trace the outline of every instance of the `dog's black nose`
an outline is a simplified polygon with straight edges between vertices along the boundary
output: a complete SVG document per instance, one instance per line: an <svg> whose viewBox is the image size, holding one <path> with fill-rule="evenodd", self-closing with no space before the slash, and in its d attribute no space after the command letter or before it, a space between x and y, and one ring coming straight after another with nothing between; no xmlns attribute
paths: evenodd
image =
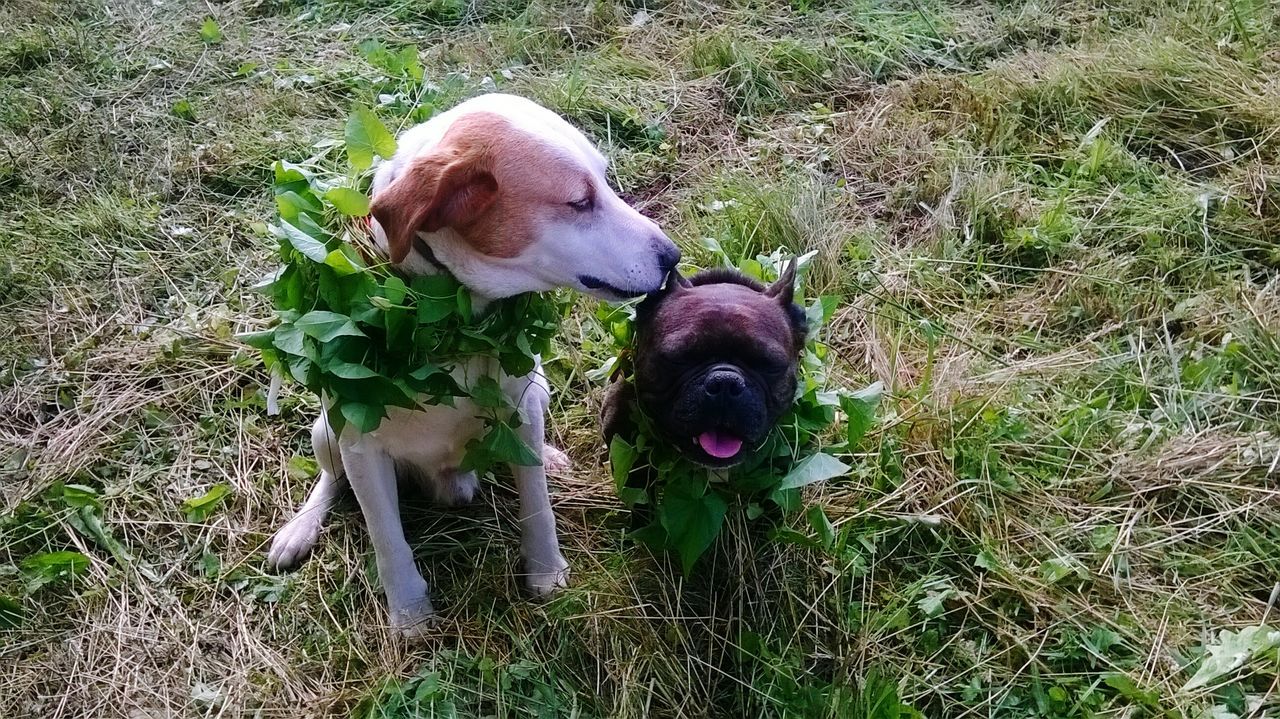
<svg viewBox="0 0 1280 719"><path fill-rule="evenodd" d="M681 257L681 253L678 247L666 237L660 237L656 242L659 248L658 262L664 276L676 267Z"/></svg>
<svg viewBox="0 0 1280 719"><path fill-rule="evenodd" d="M704 392L710 397L738 397L746 387L742 375L733 370L714 370L708 374L704 387Z"/></svg>

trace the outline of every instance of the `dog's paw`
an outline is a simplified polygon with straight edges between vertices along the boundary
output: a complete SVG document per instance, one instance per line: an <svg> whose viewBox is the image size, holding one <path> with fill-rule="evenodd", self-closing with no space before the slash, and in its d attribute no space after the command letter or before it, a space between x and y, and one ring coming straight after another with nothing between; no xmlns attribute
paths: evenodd
<svg viewBox="0 0 1280 719"><path fill-rule="evenodd" d="M434 627L438 624L439 620L428 597L424 596L419 600L410 602L400 606L389 608L389 617L390 625L393 629L406 638L413 639L424 636Z"/></svg>
<svg viewBox="0 0 1280 719"><path fill-rule="evenodd" d="M548 444L544 444L542 452L542 463L545 471L552 472L565 472L572 468L572 462L566 453Z"/></svg>
<svg viewBox="0 0 1280 719"><path fill-rule="evenodd" d="M273 537L267 558L269 566L279 570L291 569L301 564L311 552L317 542L322 526L321 518L314 513L300 513L289 520Z"/></svg>
<svg viewBox="0 0 1280 719"><path fill-rule="evenodd" d="M570 572L567 562L561 557L557 555L554 561L537 563L537 567L531 562L526 561L527 574L525 576L525 582L529 591L536 597L549 597L559 590L568 586Z"/></svg>

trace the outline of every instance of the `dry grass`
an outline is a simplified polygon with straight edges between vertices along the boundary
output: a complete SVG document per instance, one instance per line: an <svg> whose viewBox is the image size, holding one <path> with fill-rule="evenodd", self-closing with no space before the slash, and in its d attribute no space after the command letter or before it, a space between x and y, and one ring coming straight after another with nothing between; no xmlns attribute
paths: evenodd
<svg viewBox="0 0 1280 719"><path fill-rule="evenodd" d="M1270 716L1279 710L1276 650L1262 650L1203 690L1183 688L1221 631L1274 622L1280 558L1280 243L1280 57L1275 6L1261 2L790 3L331 2L294 0L112 4L9 0L0 14L0 358L0 717L330 716L827 716L1070 717ZM268 314L249 286L272 265L271 241L255 225L269 214L269 162L311 155L355 103L449 104L492 85L533 96L573 118L612 155L618 186L680 241L693 262L715 262L707 237L736 257L783 247L821 252L808 289L843 297L827 339L849 386L880 379L892 390L879 424L846 477L811 492L838 530L826 552L778 541L738 518L691 578L625 540L628 519L606 476L593 420L599 389L585 376L609 351L585 299L547 366L557 391L550 432L577 464L552 484L575 586L548 604L531 603L518 590L513 491L498 478L474 507L448 513L411 501L408 526L445 622L419 645L387 632L360 513L349 499L336 513L316 557L294 574L265 573L264 544L310 486L304 433L315 398L284 392L281 417L266 415L262 369L231 337ZM358 48L365 39L419 47L425 82L392 76ZM182 503L222 485L231 491L206 517L185 512ZM61 550L83 554L85 565L39 564ZM197 30L213 16L223 37L206 45ZM778 522L803 534L813 531L799 515Z"/></svg>

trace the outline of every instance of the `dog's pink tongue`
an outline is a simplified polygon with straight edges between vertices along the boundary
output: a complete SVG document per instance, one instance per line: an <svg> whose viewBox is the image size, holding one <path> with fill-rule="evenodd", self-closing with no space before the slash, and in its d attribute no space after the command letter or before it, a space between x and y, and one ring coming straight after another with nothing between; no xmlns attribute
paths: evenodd
<svg viewBox="0 0 1280 719"><path fill-rule="evenodd" d="M720 431L713 430L702 433L697 438L700 446L707 454L718 459L727 459L737 454L742 445L742 439Z"/></svg>

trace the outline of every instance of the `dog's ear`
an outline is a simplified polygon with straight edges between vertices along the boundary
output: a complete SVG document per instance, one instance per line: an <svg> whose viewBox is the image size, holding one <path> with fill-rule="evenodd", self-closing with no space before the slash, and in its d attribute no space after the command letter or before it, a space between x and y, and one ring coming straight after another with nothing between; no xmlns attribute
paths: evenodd
<svg viewBox="0 0 1280 719"><path fill-rule="evenodd" d="M606 446L611 442L614 436L620 434L629 441L633 441L634 427L631 418L632 405L635 400L635 389L629 380L620 377L612 381L606 391L600 414L600 421L604 442Z"/></svg>
<svg viewBox="0 0 1280 719"><path fill-rule="evenodd" d="M787 306L793 304L797 259L793 258L787 265L777 280L765 290L764 294L769 297L777 298L782 305Z"/></svg>
<svg viewBox="0 0 1280 719"><path fill-rule="evenodd" d="M391 262L399 263L408 256L415 234L420 231L433 232L445 228L463 229L477 220L497 199L498 185L491 170L489 157L472 147L447 145L413 160L395 180L373 198L370 211L386 233Z"/></svg>

